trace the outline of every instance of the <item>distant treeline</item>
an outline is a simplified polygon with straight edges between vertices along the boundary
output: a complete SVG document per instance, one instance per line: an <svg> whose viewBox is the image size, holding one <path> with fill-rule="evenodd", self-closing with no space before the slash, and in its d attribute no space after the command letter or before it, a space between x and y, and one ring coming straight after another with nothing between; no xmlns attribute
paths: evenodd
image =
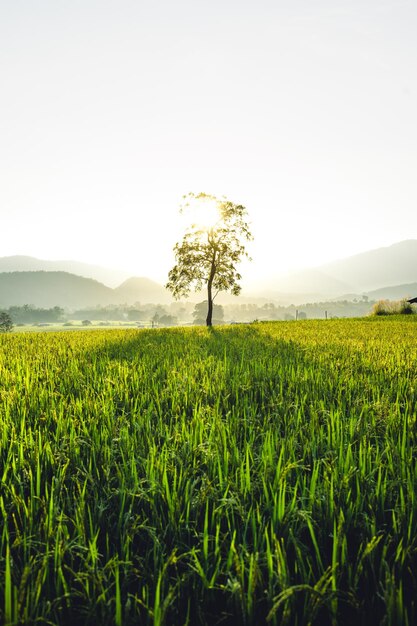
<svg viewBox="0 0 417 626"><path fill-rule="evenodd" d="M271 302L262 305L256 304L246 304L228 305L224 306L224 315L225 320L240 322L252 321L256 319L261 321L268 320L319 319L323 318L362 317L368 315L372 307L373 303L366 300L356 300L352 301L345 300L341 301L328 301L308 303L297 305L293 304L284 306Z"/></svg>
<svg viewBox="0 0 417 626"><path fill-rule="evenodd" d="M66 317L65 311L63 308L56 306L49 309L41 308L37 308L30 305L24 305L22 306L13 306L9 307L8 312L14 324L27 323L55 322L57 323L65 321Z"/></svg>
<svg viewBox="0 0 417 626"><path fill-rule="evenodd" d="M81 309L73 311L56 306L52 308L38 308L27 304L23 306L11 306L8 310L14 324L61 323L71 320L118 321L149 323L166 326L188 323L204 323L206 303L202 302L197 304L190 302L175 302L168 305L153 304L117 305L99 306ZM285 306L270 302L262 304L256 303L243 303L216 305L215 313L216 323L245 322L272 320L313 319L340 317L361 317L367 315L371 312L374 301L358 300L328 301Z"/></svg>

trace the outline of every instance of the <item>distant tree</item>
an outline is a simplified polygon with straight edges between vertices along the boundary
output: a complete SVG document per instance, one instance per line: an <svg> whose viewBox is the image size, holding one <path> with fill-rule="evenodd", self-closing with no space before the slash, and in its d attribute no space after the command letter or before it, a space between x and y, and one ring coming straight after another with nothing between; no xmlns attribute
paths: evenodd
<svg viewBox="0 0 417 626"><path fill-rule="evenodd" d="M48 309L39 308L26 304L22 306L13 306L9 307L8 311L14 323L24 323L47 322L56 322L63 321L65 314L64 309L58 306Z"/></svg>
<svg viewBox="0 0 417 626"><path fill-rule="evenodd" d="M166 308L159 304L154 307L154 315L156 315L159 317L161 317L163 315L167 314L167 312Z"/></svg>
<svg viewBox="0 0 417 626"><path fill-rule="evenodd" d="M205 317L207 313L208 304L207 300L196 304L193 312L194 324L201 325L205 323ZM213 307L213 315L212 324L221 323L224 319L224 311L223 306L214 304Z"/></svg>
<svg viewBox="0 0 417 626"><path fill-rule="evenodd" d="M213 302L219 291L228 291L237 296L241 289L239 283L241 276L235 267L244 256L248 257L244 243L251 240L252 236L246 221L247 212L245 207L204 193L191 193L183 198L187 201L180 210L196 209L194 213L200 212L200 217L195 218L186 232L181 243L177 243L174 248L176 263L169 273L166 288L170 290L175 298L186 297L193 287L198 292L205 286L207 290L207 309L206 324L211 327L213 315Z"/></svg>
<svg viewBox="0 0 417 626"><path fill-rule="evenodd" d="M142 321L146 319L147 319L147 312L140 309L135 308L133 309L129 309L127 313L128 317L129 320L136 321Z"/></svg>
<svg viewBox="0 0 417 626"><path fill-rule="evenodd" d="M172 326L177 325L178 321L178 317L168 314L163 314L165 315L160 316L158 322L160 325L165 326Z"/></svg>
<svg viewBox="0 0 417 626"><path fill-rule="evenodd" d="M90 320L86 319L82 321L82 325L84 326L88 326L92 325L92 322Z"/></svg>
<svg viewBox="0 0 417 626"><path fill-rule="evenodd" d="M4 333L9 332L13 329L13 322L11 317L10 314L5 311L0 311L0 332Z"/></svg>
<svg viewBox="0 0 417 626"><path fill-rule="evenodd" d="M291 321L295 319L294 315L289 313L285 313L284 318L284 320L289 321Z"/></svg>
<svg viewBox="0 0 417 626"><path fill-rule="evenodd" d="M63 320L65 316L65 312L64 309L58 306L54 306L51 312L52 314L52 319L55 321L61 321Z"/></svg>

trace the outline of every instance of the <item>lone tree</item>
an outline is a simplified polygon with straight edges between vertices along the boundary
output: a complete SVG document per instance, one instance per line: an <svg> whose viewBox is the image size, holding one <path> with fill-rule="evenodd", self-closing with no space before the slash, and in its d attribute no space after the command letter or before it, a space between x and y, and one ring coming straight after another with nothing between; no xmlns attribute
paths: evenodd
<svg viewBox="0 0 417 626"><path fill-rule="evenodd" d="M6 332L10 332L13 328L13 322L11 317L10 314L4 311L0 311L0 332L4 333Z"/></svg>
<svg viewBox="0 0 417 626"><path fill-rule="evenodd" d="M174 248L176 263L169 273L166 288L170 290L175 298L186 297L193 287L198 292L205 286L207 290L207 310L206 325L212 327L213 302L219 291L228 291L237 296L241 290L239 283L241 276L235 268L244 256L249 258L245 248L245 242L253 239L246 220L247 212L245 207L231 202L225 198L219 198L203 193L190 193L183 198L187 201L179 210L183 213L190 211L193 215L193 221L184 236L181 243L177 243Z"/></svg>

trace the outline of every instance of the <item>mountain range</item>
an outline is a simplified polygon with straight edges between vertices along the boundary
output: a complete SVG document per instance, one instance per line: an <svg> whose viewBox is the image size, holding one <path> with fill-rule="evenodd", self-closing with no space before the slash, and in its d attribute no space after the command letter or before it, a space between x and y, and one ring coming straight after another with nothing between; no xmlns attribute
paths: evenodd
<svg viewBox="0 0 417 626"><path fill-rule="evenodd" d="M88 307L126 304L131 305L137 303L144 304L148 303L163 304L171 301L170 295L163 287L147 278L130 278L114 289L90 278L86 278L66 272L56 271L20 271L16 272L0 272L0 308L6 308L13 305L20 306L27 304L42 308L50 308L57 305L65 308L74 309Z"/></svg>
<svg viewBox="0 0 417 626"><path fill-rule="evenodd" d="M90 306L115 304L156 303L165 304L171 301L172 297L163 286L145 277L127 277L126 273L74 261L47 261L25 256L0 257L0 308L16 305L30 304L34 306L48 308L56 305L72 309ZM417 240L407 240L385 247L376 249L325 264L319 267L296 272L285 276L278 273L251 294L245 293L242 302L269 299L282 304L311 302L329 299L350 299L365 296L372 300L383 299L398 299L417 295Z"/></svg>
<svg viewBox="0 0 417 626"><path fill-rule="evenodd" d="M44 260L29 256L18 255L14 256L0 257L0 272L50 271L61 272L65 272L86 278L91 278L110 287L117 287L124 281L130 277L129 273L118 270L103 267L72 260Z"/></svg>
<svg viewBox="0 0 417 626"><path fill-rule="evenodd" d="M324 264L316 268L299 271L284 275L277 274L260 288L259 292L274 299L297 302L316 301L321 299L350 298L366 295L371 299L378 299L382 298L393 299L417 295L417 240L407 240L389 246L372 250Z"/></svg>

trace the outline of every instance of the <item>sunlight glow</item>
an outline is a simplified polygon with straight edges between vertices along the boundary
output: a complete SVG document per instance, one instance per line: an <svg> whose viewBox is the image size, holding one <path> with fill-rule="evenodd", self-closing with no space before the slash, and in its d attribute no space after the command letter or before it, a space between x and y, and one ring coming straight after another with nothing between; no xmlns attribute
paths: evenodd
<svg viewBox="0 0 417 626"><path fill-rule="evenodd" d="M211 198L207 197L208 198L195 198L190 201L186 212L191 220L193 225L205 231L208 231L216 227L216 226L221 220L221 216L219 210L218 203Z"/></svg>

